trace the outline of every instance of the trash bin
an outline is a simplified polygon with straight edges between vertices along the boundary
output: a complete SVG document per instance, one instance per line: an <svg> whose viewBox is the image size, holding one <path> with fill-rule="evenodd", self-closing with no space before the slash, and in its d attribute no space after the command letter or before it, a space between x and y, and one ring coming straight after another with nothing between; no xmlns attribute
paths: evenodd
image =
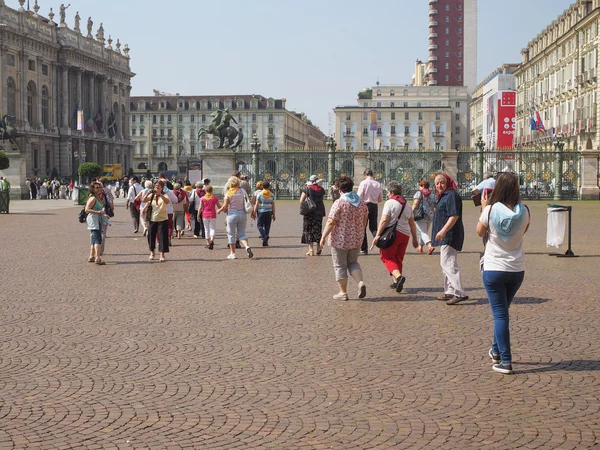
<svg viewBox="0 0 600 450"><path fill-rule="evenodd" d="M548 204L547 239L547 247L553 246L558 248L563 244L564 240L565 231L568 222L568 249L564 254L558 253L550 253L550 256L565 257L578 257L573 252L571 248L571 226L572 222L571 218L572 210L572 206L567 206L555 204Z"/></svg>
<svg viewBox="0 0 600 450"><path fill-rule="evenodd" d="M9 191L0 191L0 213L9 213L9 208L10 200Z"/></svg>
<svg viewBox="0 0 600 450"><path fill-rule="evenodd" d="M89 191L89 188L83 187L79 187L77 191L77 204L80 205L85 205Z"/></svg>

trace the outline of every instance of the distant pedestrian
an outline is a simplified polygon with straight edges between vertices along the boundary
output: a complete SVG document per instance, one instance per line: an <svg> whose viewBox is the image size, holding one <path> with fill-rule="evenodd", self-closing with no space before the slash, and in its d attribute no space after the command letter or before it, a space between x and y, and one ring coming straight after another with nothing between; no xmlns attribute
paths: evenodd
<svg viewBox="0 0 600 450"><path fill-rule="evenodd" d="M90 238L91 242L90 251L88 262L95 263L99 265L106 265L102 258L103 228L110 223L108 216L105 211L104 205L101 199L103 186L101 182L93 182L90 186L90 190L85 206L87 228L90 232Z"/></svg>
<svg viewBox="0 0 600 450"><path fill-rule="evenodd" d="M437 204L434 216L432 233L434 237L432 246L440 246L440 263L444 277L444 294L437 299L446 301L449 306L469 298L462 285L458 261L458 254L462 249L464 241L464 229L462 219L462 201L457 191L455 182L446 174L438 174L435 178L435 183L437 195Z"/></svg>
<svg viewBox="0 0 600 450"><path fill-rule="evenodd" d="M130 212L133 224L133 233L138 233L140 225L140 202L136 200L137 196L143 189L141 185L139 184L139 180L137 176L133 176L132 179L132 183L127 194L126 201L126 207Z"/></svg>
<svg viewBox="0 0 600 450"><path fill-rule="evenodd" d="M216 227L217 208L221 208L221 204L219 200L213 193L213 187L209 185L205 187L205 193L200 200L200 209L198 210L197 217L199 223L203 223L204 227L204 234L207 242L206 247L211 250L214 248L214 242Z"/></svg>
<svg viewBox="0 0 600 450"><path fill-rule="evenodd" d="M168 219L167 206L170 202L170 197L165 191L166 186L162 180L158 180L154 185L153 191L148 191L142 200L149 203L152 210L148 235L148 242L150 253L149 259L154 261L155 257L156 242L158 238L158 246L160 254L159 262L165 262L165 253L169 252L169 223Z"/></svg>
<svg viewBox="0 0 600 450"><path fill-rule="evenodd" d="M143 236L147 236L148 231L149 227L149 222L143 214L141 214L145 207L147 203L143 201L147 193L153 189L152 181L146 180L144 183L144 189L136 196L136 200L140 202L140 220L144 229Z"/></svg>
<svg viewBox="0 0 600 450"><path fill-rule="evenodd" d="M341 194L339 190L339 179L335 179L332 186L330 187L329 192L329 199L334 202L338 199L340 198Z"/></svg>
<svg viewBox="0 0 600 450"><path fill-rule="evenodd" d="M254 217L257 217L257 227L263 241L262 246L267 248L270 235L271 223L276 220L275 202L273 194L270 189L270 182L267 180L261 183L262 189L258 194L255 193L256 198L254 206Z"/></svg>
<svg viewBox="0 0 600 450"><path fill-rule="evenodd" d="M435 196L431 194L429 181L422 179L419 183L419 189L414 195L414 199L412 207L414 219L416 223L419 241L419 245L417 249L417 253L423 253L423 246L427 244L428 248L427 254L430 255L436 250L431 244L431 234L430 229L433 219L435 208Z"/></svg>
<svg viewBox="0 0 600 450"><path fill-rule="evenodd" d="M320 184L323 180L318 178L317 175L311 175L307 183L305 188L301 191L300 204L305 200L307 196L312 199L316 206L315 211L303 216L303 230L301 243L308 245L308 251L305 255L309 256L320 255L322 251L320 243L322 240L322 231L323 217L325 217L325 208L323 200L325 195L325 191ZM314 243L317 243L317 249L315 254Z"/></svg>
<svg viewBox="0 0 600 450"><path fill-rule="evenodd" d="M487 206L483 203L484 208L477 224L477 234L482 237L488 235L483 261L483 282L490 304L494 320L493 344L488 353L493 363L493 371L505 374L513 374L509 319L509 308L524 279L525 267L523 245L523 238L530 224L530 210L521 203L518 177L513 173L505 172L499 174Z"/></svg>
<svg viewBox="0 0 600 450"><path fill-rule="evenodd" d="M187 194L181 187L181 183L175 183L173 193L177 198L177 202L173 204L174 218L174 228L176 235L177 239L180 239L184 232L185 226L185 213L187 212L189 201Z"/></svg>
<svg viewBox="0 0 600 450"><path fill-rule="evenodd" d="M368 221L368 225L371 235L375 237L378 225L377 221L378 217L378 203L383 202L383 196L381 184L374 179L372 169L366 169L363 174L365 179L359 184L358 193L359 197L366 203L369 212ZM368 255L368 241L366 231L365 229L363 242L361 248L361 255Z"/></svg>
<svg viewBox="0 0 600 450"><path fill-rule="evenodd" d="M202 215L198 213L201 207L201 199L205 196L206 192L203 188L203 183L199 181L195 183L195 188L192 192L189 198L190 205L189 210L194 212L190 219L193 225L193 234L194 238L205 238L204 228Z"/></svg>
<svg viewBox="0 0 600 450"><path fill-rule="evenodd" d="M336 280L340 291L332 297L337 300L348 300L347 286L349 274L358 284L358 298L363 299L366 295L366 286L363 280L363 272L358 260L361 245L368 216L368 209L366 205L357 194L353 192L354 181L349 177L344 176L340 178L339 185L341 196L332 206L319 245L320 249L324 247L327 237L332 254L332 259Z"/></svg>

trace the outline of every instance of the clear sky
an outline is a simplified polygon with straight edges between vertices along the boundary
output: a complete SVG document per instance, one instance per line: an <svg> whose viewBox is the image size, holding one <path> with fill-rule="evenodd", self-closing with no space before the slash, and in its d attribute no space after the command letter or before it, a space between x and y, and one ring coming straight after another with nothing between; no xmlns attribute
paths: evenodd
<svg viewBox="0 0 600 450"><path fill-rule="evenodd" d="M70 0L71 6L67 11L67 23L72 28L75 12L79 11L83 31L89 15L94 20L94 34L102 21L106 34L129 44L132 70L137 74L132 81L132 95L151 95L154 88L171 94L193 95L258 94L268 97L288 99L287 108L305 113L325 133L329 133L329 116L334 106L355 104L357 92L379 80L383 84L410 84L416 59L426 60L428 53L428 0L379 0L371 2L355 0L184 0L174 1L150 0ZM479 0L478 61L478 82L503 63L520 62L520 50L571 4L568 0L525 1L521 0ZM53 7L58 22L59 1L38 0L43 16ZM18 0L6 0L9 7L18 8Z"/></svg>

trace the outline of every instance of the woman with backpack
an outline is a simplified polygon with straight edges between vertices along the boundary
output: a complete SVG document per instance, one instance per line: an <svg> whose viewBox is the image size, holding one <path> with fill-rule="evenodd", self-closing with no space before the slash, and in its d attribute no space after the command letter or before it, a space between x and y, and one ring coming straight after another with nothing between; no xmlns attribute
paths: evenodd
<svg viewBox="0 0 600 450"><path fill-rule="evenodd" d="M427 254L432 255L436 248L431 245L431 235L430 231L433 219L435 207L435 197L431 195L430 184L425 178L419 181L419 190L415 193L412 207L414 219L416 223L419 241L419 245L417 248L417 253L423 253L423 246L428 245L428 250Z"/></svg>
<svg viewBox="0 0 600 450"><path fill-rule="evenodd" d="M108 226L109 222L108 215L105 210L105 206L101 199L103 187L102 183L98 182L93 182L90 187L90 191L88 197L85 207L87 228L90 232L91 240L90 255L87 262L105 265L105 263L102 259L102 246L104 238L103 233L104 226Z"/></svg>

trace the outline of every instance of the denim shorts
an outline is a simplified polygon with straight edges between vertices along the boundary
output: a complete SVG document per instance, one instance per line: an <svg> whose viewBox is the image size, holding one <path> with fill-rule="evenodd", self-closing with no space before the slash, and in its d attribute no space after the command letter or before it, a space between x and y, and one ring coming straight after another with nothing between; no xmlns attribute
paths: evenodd
<svg viewBox="0 0 600 450"><path fill-rule="evenodd" d="M102 231L100 230L90 230L91 241L91 245L101 245L102 243Z"/></svg>

